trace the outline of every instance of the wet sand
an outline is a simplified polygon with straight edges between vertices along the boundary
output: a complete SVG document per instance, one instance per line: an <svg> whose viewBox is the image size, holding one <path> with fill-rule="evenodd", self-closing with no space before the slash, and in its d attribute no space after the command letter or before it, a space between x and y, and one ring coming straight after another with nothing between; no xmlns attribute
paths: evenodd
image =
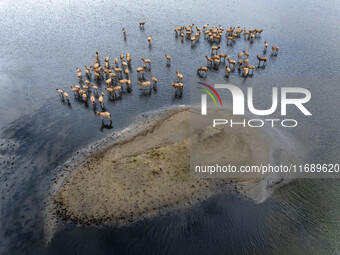
<svg viewBox="0 0 340 255"><path fill-rule="evenodd" d="M118 141L93 153L85 155L65 179L54 197L56 215L64 220L87 224L130 222L155 215L165 210L190 206L194 203L226 190L237 189L244 195L253 199L258 199L261 180L256 176L252 179L206 179L190 177L190 125L190 116L198 113L186 108L179 108L164 118L151 121L132 137ZM231 163L237 164L242 163L254 164L260 160L267 160L268 151L265 143L256 129L245 128L232 131L228 136L228 141L225 145L226 149L234 152L235 156L229 159Z"/></svg>

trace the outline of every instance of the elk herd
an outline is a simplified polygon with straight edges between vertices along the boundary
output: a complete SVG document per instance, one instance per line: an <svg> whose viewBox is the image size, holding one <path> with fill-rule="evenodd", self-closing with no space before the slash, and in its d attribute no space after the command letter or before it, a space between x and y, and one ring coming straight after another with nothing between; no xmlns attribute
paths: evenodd
<svg viewBox="0 0 340 255"><path fill-rule="evenodd" d="M112 123L111 113L105 111L104 102L104 97L112 99L121 98L124 91L132 92L131 71L131 65L132 59L129 53L124 54L120 54L119 59L115 57L111 64L109 57L105 57L103 65L101 63L98 51L95 51L94 65L84 66L84 75L80 68L76 67L77 77L79 81L79 85L73 84L70 88L75 97L86 104L91 103L96 115L100 116L103 122L104 117L109 119ZM263 29L249 29L237 27L232 27L225 29L220 25L216 27L211 27L207 24L200 28L192 24L187 27L181 26L175 29L175 36L184 39L190 40L192 46L199 42L200 35L211 44L216 43L217 45L211 46L210 54L205 56L208 64L197 68L197 74L202 77L207 75L209 70L218 69L223 62L225 69L225 75L227 79L236 68L241 76L245 78L249 75L253 75L255 69L255 65L248 65L250 53L245 50L241 51L233 59L222 49L221 42L224 36L226 39L226 48L236 43L236 40L242 37L250 43L254 43L255 39L261 36ZM146 72L151 70L151 59L141 58L141 66L136 68L137 84L142 89L157 89L157 79L152 74L150 82L144 78ZM176 70L177 81L171 83L175 90L175 94L182 95L183 87L183 74ZM258 67L265 66L267 62L266 51L269 44L265 41L262 53L256 55L258 62ZM69 94L64 90L57 88L57 91L62 100L66 100L69 104ZM99 92L99 87L91 83L94 81L105 81L104 91ZM272 55L276 56L279 51L279 47L272 45ZM165 53L165 60L167 65L171 66L171 57ZM145 22L139 22L140 29L144 30ZM124 38L126 40L127 30L122 28ZM101 112L96 110L97 101L101 108ZM151 44L152 34L147 38L149 45ZM225 36L222 35L225 30Z"/></svg>
<svg viewBox="0 0 340 255"><path fill-rule="evenodd" d="M211 50L210 55L205 55L207 62L207 66L202 66L197 68L197 72L199 76L207 76L208 72L208 69L218 69L221 63L225 63L225 75L228 79L233 70L237 67L239 73L245 78L249 75L253 75L255 69L255 65L249 65L249 59L250 53L244 50L238 53L235 59L237 60L232 59L227 53L218 53L221 49L221 42L223 38L223 32L225 31L226 42L227 46L231 46L236 43L236 40L242 37L251 44L253 44L255 39L260 37L264 29L249 29L238 27L230 27L225 29L220 25L217 27L209 27L209 24L204 25L202 30L196 26L196 34L194 30L194 24L192 24L187 27L181 26L175 29L175 36L177 37L186 38L191 41L191 46L196 42L202 31L204 35L204 39L208 41L211 44L215 43L219 45L211 46ZM257 54L258 67L266 65L267 61L266 53L268 45L267 41L265 41L262 53L263 57ZM276 56L279 50L278 46L272 46L272 51L271 55ZM195 36L191 36L193 33Z"/></svg>

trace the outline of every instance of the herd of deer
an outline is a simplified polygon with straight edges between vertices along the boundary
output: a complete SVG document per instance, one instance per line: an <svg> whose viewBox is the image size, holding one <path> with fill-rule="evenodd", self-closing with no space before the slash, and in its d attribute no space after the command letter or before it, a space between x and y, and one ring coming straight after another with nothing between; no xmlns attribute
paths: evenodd
<svg viewBox="0 0 340 255"><path fill-rule="evenodd" d="M89 67L85 66L85 73L84 77L80 68L76 67L78 80L80 85L76 85L73 83L70 87L75 97L87 103L89 99L95 110L96 108L96 96L103 112L96 111L96 115L100 116L102 120L105 117L112 121L110 112L104 112L104 98L105 94L103 92L99 93L97 86L93 85L90 81L93 75L95 80L105 80L106 85L104 87L108 97L113 98L121 96L125 86L128 91L131 91L131 81L130 77L131 63L132 59L129 53L124 54L120 54L120 66L118 58L114 58L114 65L110 65L109 57L104 58L104 66L100 64L99 54L96 50L94 64ZM208 72L208 67L218 69L221 62L229 61L225 66L226 76L229 77L231 72L231 67L235 68L237 64L239 72L243 70L242 76L247 77L250 69L252 75L256 66L248 64L249 57L250 53L244 50L237 55L238 61L232 60L227 54L223 53L217 54L221 47L221 45L211 47L211 56L205 56L209 66L198 67L197 73L201 76L204 72L206 76ZM180 36L190 39L192 45L199 39L202 30L206 39L211 43L215 42L220 43L224 29L221 26L208 28L209 24L203 26L203 29L196 26L196 34L193 30L194 24L187 27L182 26L175 29L176 37ZM261 35L263 29L246 30L239 27L236 29L231 27L226 30L227 45L233 43L235 39L240 37L243 31L243 36L252 43L255 37ZM144 65L137 68L137 84L141 86L141 89L146 88L151 88L157 84L157 79L151 74L152 83L144 79L144 72L151 69L151 59L140 58ZM183 91L183 75L176 69L177 82L170 82L175 89L176 94ZM68 93L64 90L57 88L60 97L64 100L66 99L69 104L69 98ZM264 66L267 61L267 57L261 57L258 54L259 67L262 61ZM272 46L272 54L278 55L279 47ZM169 66L171 62L171 57L165 53L165 58ZM263 53L266 54L268 43L265 41ZM139 22L140 29L144 29L145 22ZM149 45L151 44L152 34L148 38ZM126 39L126 31L123 27L123 35ZM192 33L195 36L191 37Z"/></svg>
<svg viewBox="0 0 340 255"><path fill-rule="evenodd" d="M225 62L227 58L228 63L225 67L226 76L229 77L231 72L231 65L233 69L238 65L239 72L243 70L242 76L247 77L251 69L251 75L256 67L248 64L249 58L250 53L244 50L237 55L238 61L233 60L225 53L217 54L221 46L219 45L217 46L211 46L211 56L206 55L205 57L208 63L208 66L197 67L197 72L201 77L203 74L207 75L209 66L215 69L218 69L222 61ZM210 27L209 29L209 24L203 26L202 30L196 26L196 34L193 30L194 24L192 24L187 27L181 26L175 29L175 35L177 38L180 34L183 40L184 37L191 41L191 44L195 43L203 30L204 34L205 38L211 43L216 43L220 44L223 37L224 28L220 25L217 27ZM247 31L246 28L242 29L239 26L236 30L235 27L231 27L226 29L226 33L227 45L233 44L237 38L240 38L243 33L245 39L248 39L252 44L255 37L260 37L264 29L251 29ZM264 66L267 61L267 57L257 55L257 60L259 61L258 66L260 66L262 61ZM272 46L272 54L277 55L280 48L276 46ZM263 53L265 56L268 44L265 40ZM191 37L192 33L195 36Z"/></svg>

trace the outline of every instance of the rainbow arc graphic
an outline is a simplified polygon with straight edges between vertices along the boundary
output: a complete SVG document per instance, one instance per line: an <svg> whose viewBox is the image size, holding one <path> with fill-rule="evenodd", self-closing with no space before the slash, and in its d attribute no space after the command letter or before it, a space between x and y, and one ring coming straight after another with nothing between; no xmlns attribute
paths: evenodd
<svg viewBox="0 0 340 255"><path fill-rule="evenodd" d="M200 82L197 82L200 84L210 89L217 97L219 101L221 106L223 105L220 97L216 90L210 85ZM214 102L216 106L217 104L217 103L214 96L213 95L210 91L204 88L198 87L197 88L202 90L208 94L212 99Z"/></svg>

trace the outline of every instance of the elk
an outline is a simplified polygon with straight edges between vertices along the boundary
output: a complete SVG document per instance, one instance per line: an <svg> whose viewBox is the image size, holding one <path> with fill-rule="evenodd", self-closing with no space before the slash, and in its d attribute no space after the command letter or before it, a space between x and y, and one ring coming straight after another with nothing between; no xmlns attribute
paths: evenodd
<svg viewBox="0 0 340 255"><path fill-rule="evenodd" d="M120 79L116 78L117 82L122 85L126 84L130 81L128 79L124 79L118 80Z"/></svg>
<svg viewBox="0 0 340 255"><path fill-rule="evenodd" d="M193 37L189 40L191 40L191 44L193 44L195 42L196 38L196 36Z"/></svg>
<svg viewBox="0 0 340 255"><path fill-rule="evenodd" d="M96 115L100 116L103 123L103 118L105 117L109 119L112 124L111 114L108 112L102 112L96 111Z"/></svg>
<svg viewBox="0 0 340 255"><path fill-rule="evenodd" d="M230 27L230 28L226 30L226 33L229 34L233 33L233 32L235 28Z"/></svg>
<svg viewBox="0 0 340 255"><path fill-rule="evenodd" d="M257 58L259 61L259 67L262 60L263 61L263 65L266 63L267 59L266 57L261 57L258 55L257 54Z"/></svg>
<svg viewBox="0 0 340 255"><path fill-rule="evenodd" d="M169 64L171 60L171 57L169 55L165 54L165 57L168 62Z"/></svg>
<svg viewBox="0 0 340 255"><path fill-rule="evenodd" d="M122 69L120 68L111 67L116 73L117 74L122 74Z"/></svg>
<svg viewBox="0 0 340 255"><path fill-rule="evenodd" d="M248 40L250 37L250 32L245 30L244 31L244 35L247 36Z"/></svg>
<svg viewBox="0 0 340 255"><path fill-rule="evenodd" d="M206 72L205 73L207 77L207 73L208 69L207 67L199 67L197 68L197 72L200 76L202 72Z"/></svg>
<svg viewBox="0 0 340 255"><path fill-rule="evenodd" d="M231 70L228 65L225 65L226 69L226 74L227 72L229 78Z"/></svg>
<svg viewBox="0 0 340 255"><path fill-rule="evenodd" d="M215 50L217 55L219 48L220 50L220 45L218 46L212 46L212 48L211 52L213 53Z"/></svg>
<svg viewBox="0 0 340 255"><path fill-rule="evenodd" d="M65 91L67 90L63 90L63 93L67 101L68 99L69 101L69 97L67 92Z"/></svg>
<svg viewBox="0 0 340 255"><path fill-rule="evenodd" d="M82 93L82 95L83 101L87 102L87 97L86 93Z"/></svg>
<svg viewBox="0 0 340 255"><path fill-rule="evenodd" d="M233 42L236 36L235 37L235 33L233 36L227 36L227 43L229 46L229 42Z"/></svg>
<svg viewBox="0 0 340 255"><path fill-rule="evenodd" d="M149 67L151 67L151 61L152 60L148 59L141 58L141 59L144 63L146 65Z"/></svg>
<svg viewBox="0 0 340 255"><path fill-rule="evenodd" d="M151 76L153 83L157 83L157 79L152 75Z"/></svg>
<svg viewBox="0 0 340 255"><path fill-rule="evenodd" d="M211 63L209 64L212 65L213 59L207 56L205 56L207 60L207 62Z"/></svg>
<svg viewBox="0 0 340 255"><path fill-rule="evenodd" d="M129 64L130 64L132 59L131 60L130 53L126 53L126 59L128 63Z"/></svg>
<svg viewBox="0 0 340 255"><path fill-rule="evenodd" d="M255 29L255 31L260 37L261 35L261 34L263 31L263 29L259 30L260 29Z"/></svg>
<svg viewBox="0 0 340 255"><path fill-rule="evenodd" d="M119 91L120 94L122 91L121 86L114 86L116 87L112 87L114 94L116 94L116 91Z"/></svg>
<svg viewBox="0 0 340 255"><path fill-rule="evenodd" d="M72 84L70 87L75 96L79 93L80 88L73 88Z"/></svg>
<svg viewBox="0 0 340 255"><path fill-rule="evenodd" d="M122 29L124 37L126 37L126 32L125 28Z"/></svg>
<svg viewBox="0 0 340 255"><path fill-rule="evenodd" d="M108 97L109 95L113 96L113 89L110 87L106 87L105 85L104 89L107 91Z"/></svg>
<svg viewBox="0 0 340 255"><path fill-rule="evenodd" d="M255 34L251 34L250 39L252 44L254 37L255 39Z"/></svg>
<svg viewBox="0 0 340 255"><path fill-rule="evenodd" d="M223 59L224 62L225 60L225 58L229 55L222 53L219 54L220 59L224 58Z"/></svg>
<svg viewBox="0 0 340 255"><path fill-rule="evenodd" d="M183 80L183 75L178 72L180 71L176 70L176 72L178 80L182 82Z"/></svg>
<svg viewBox="0 0 340 255"><path fill-rule="evenodd" d="M139 22L139 24L140 28L144 28L145 22Z"/></svg>
<svg viewBox="0 0 340 255"><path fill-rule="evenodd" d="M249 69L243 66L243 76L246 77L247 77L248 73L249 73Z"/></svg>
<svg viewBox="0 0 340 255"><path fill-rule="evenodd" d="M112 79L110 78L106 80L106 83L108 87L112 84Z"/></svg>
<svg viewBox="0 0 340 255"><path fill-rule="evenodd" d="M88 86L87 86L82 83L81 85L84 90L88 91L89 90Z"/></svg>
<svg viewBox="0 0 340 255"><path fill-rule="evenodd" d="M98 87L92 84L90 84L91 86L95 91L98 96Z"/></svg>
<svg viewBox="0 0 340 255"><path fill-rule="evenodd" d="M217 70L219 68L220 60L216 58L217 59L212 60L214 61L214 66Z"/></svg>
<svg viewBox="0 0 340 255"><path fill-rule="evenodd" d="M141 83L142 82L137 82L137 84L141 85L141 88L148 87L152 88L151 87L151 83L148 81L143 82Z"/></svg>
<svg viewBox="0 0 340 255"><path fill-rule="evenodd" d="M183 89L183 83L177 83L171 82L172 85L175 89L175 91L176 93L179 88L182 93Z"/></svg>
<svg viewBox="0 0 340 255"><path fill-rule="evenodd" d="M109 77L111 78L115 78L116 76L116 74L112 72L109 72Z"/></svg>
<svg viewBox="0 0 340 255"><path fill-rule="evenodd" d="M104 94L102 91L101 95L98 100L102 109L103 109L103 102Z"/></svg>
<svg viewBox="0 0 340 255"><path fill-rule="evenodd" d="M139 76L140 78L142 74L144 77L144 72L145 66L142 67L139 67L136 69L137 73L137 78Z"/></svg>
<svg viewBox="0 0 340 255"><path fill-rule="evenodd" d="M90 68L85 65L84 68L85 66L85 73L88 78L90 75Z"/></svg>
<svg viewBox="0 0 340 255"><path fill-rule="evenodd" d="M248 58L249 58L249 52L247 52L244 50L243 49L244 56Z"/></svg>
<svg viewBox="0 0 340 255"><path fill-rule="evenodd" d="M149 45L151 42L152 36L151 34L148 38Z"/></svg>
<svg viewBox="0 0 340 255"><path fill-rule="evenodd" d="M125 61L122 61L122 66L126 69L127 69L128 65Z"/></svg>
<svg viewBox="0 0 340 255"><path fill-rule="evenodd" d="M252 66L247 65L247 68L250 70L252 70L252 74L253 74L255 67L256 66L250 65Z"/></svg>
<svg viewBox="0 0 340 255"><path fill-rule="evenodd" d="M234 60L232 60L228 57L227 59L229 64L229 68L231 64L235 67L236 65L236 61Z"/></svg>
<svg viewBox="0 0 340 255"><path fill-rule="evenodd" d="M280 48L276 46L272 46L272 53L276 55L278 54L279 49Z"/></svg>
<svg viewBox="0 0 340 255"><path fill-rule="evenodd" d="M243 52L242 52L238 54L237 55L238 58L242 58L243 54Z"/></svg>
<svg viewBox="0 0 340 255"><path fill-rule="evenodd" d="M57 88L56 89L59 93L59 95L62 99L64 96L63 95L63 91L61 89Z"/></svg>
<svg viewBox="0 0 340 255"><path fill-rule="evenodd" d="M124 71L124 72L128 78L129 76L129 70L126 68Z"/></svg>
<svg viewBox="0 0 340 255"><path fill-rule="evenodd" d="M81 71L79 68L78 71L77 76L80 81L82 77L82 75Z"/></svg>
<svg viewBox="0 0 340 255"><path fill-rule="evenodd" d="M91 93L90 100L93 106L95 105L95 96L94 98L92 91Z"/></svg>

